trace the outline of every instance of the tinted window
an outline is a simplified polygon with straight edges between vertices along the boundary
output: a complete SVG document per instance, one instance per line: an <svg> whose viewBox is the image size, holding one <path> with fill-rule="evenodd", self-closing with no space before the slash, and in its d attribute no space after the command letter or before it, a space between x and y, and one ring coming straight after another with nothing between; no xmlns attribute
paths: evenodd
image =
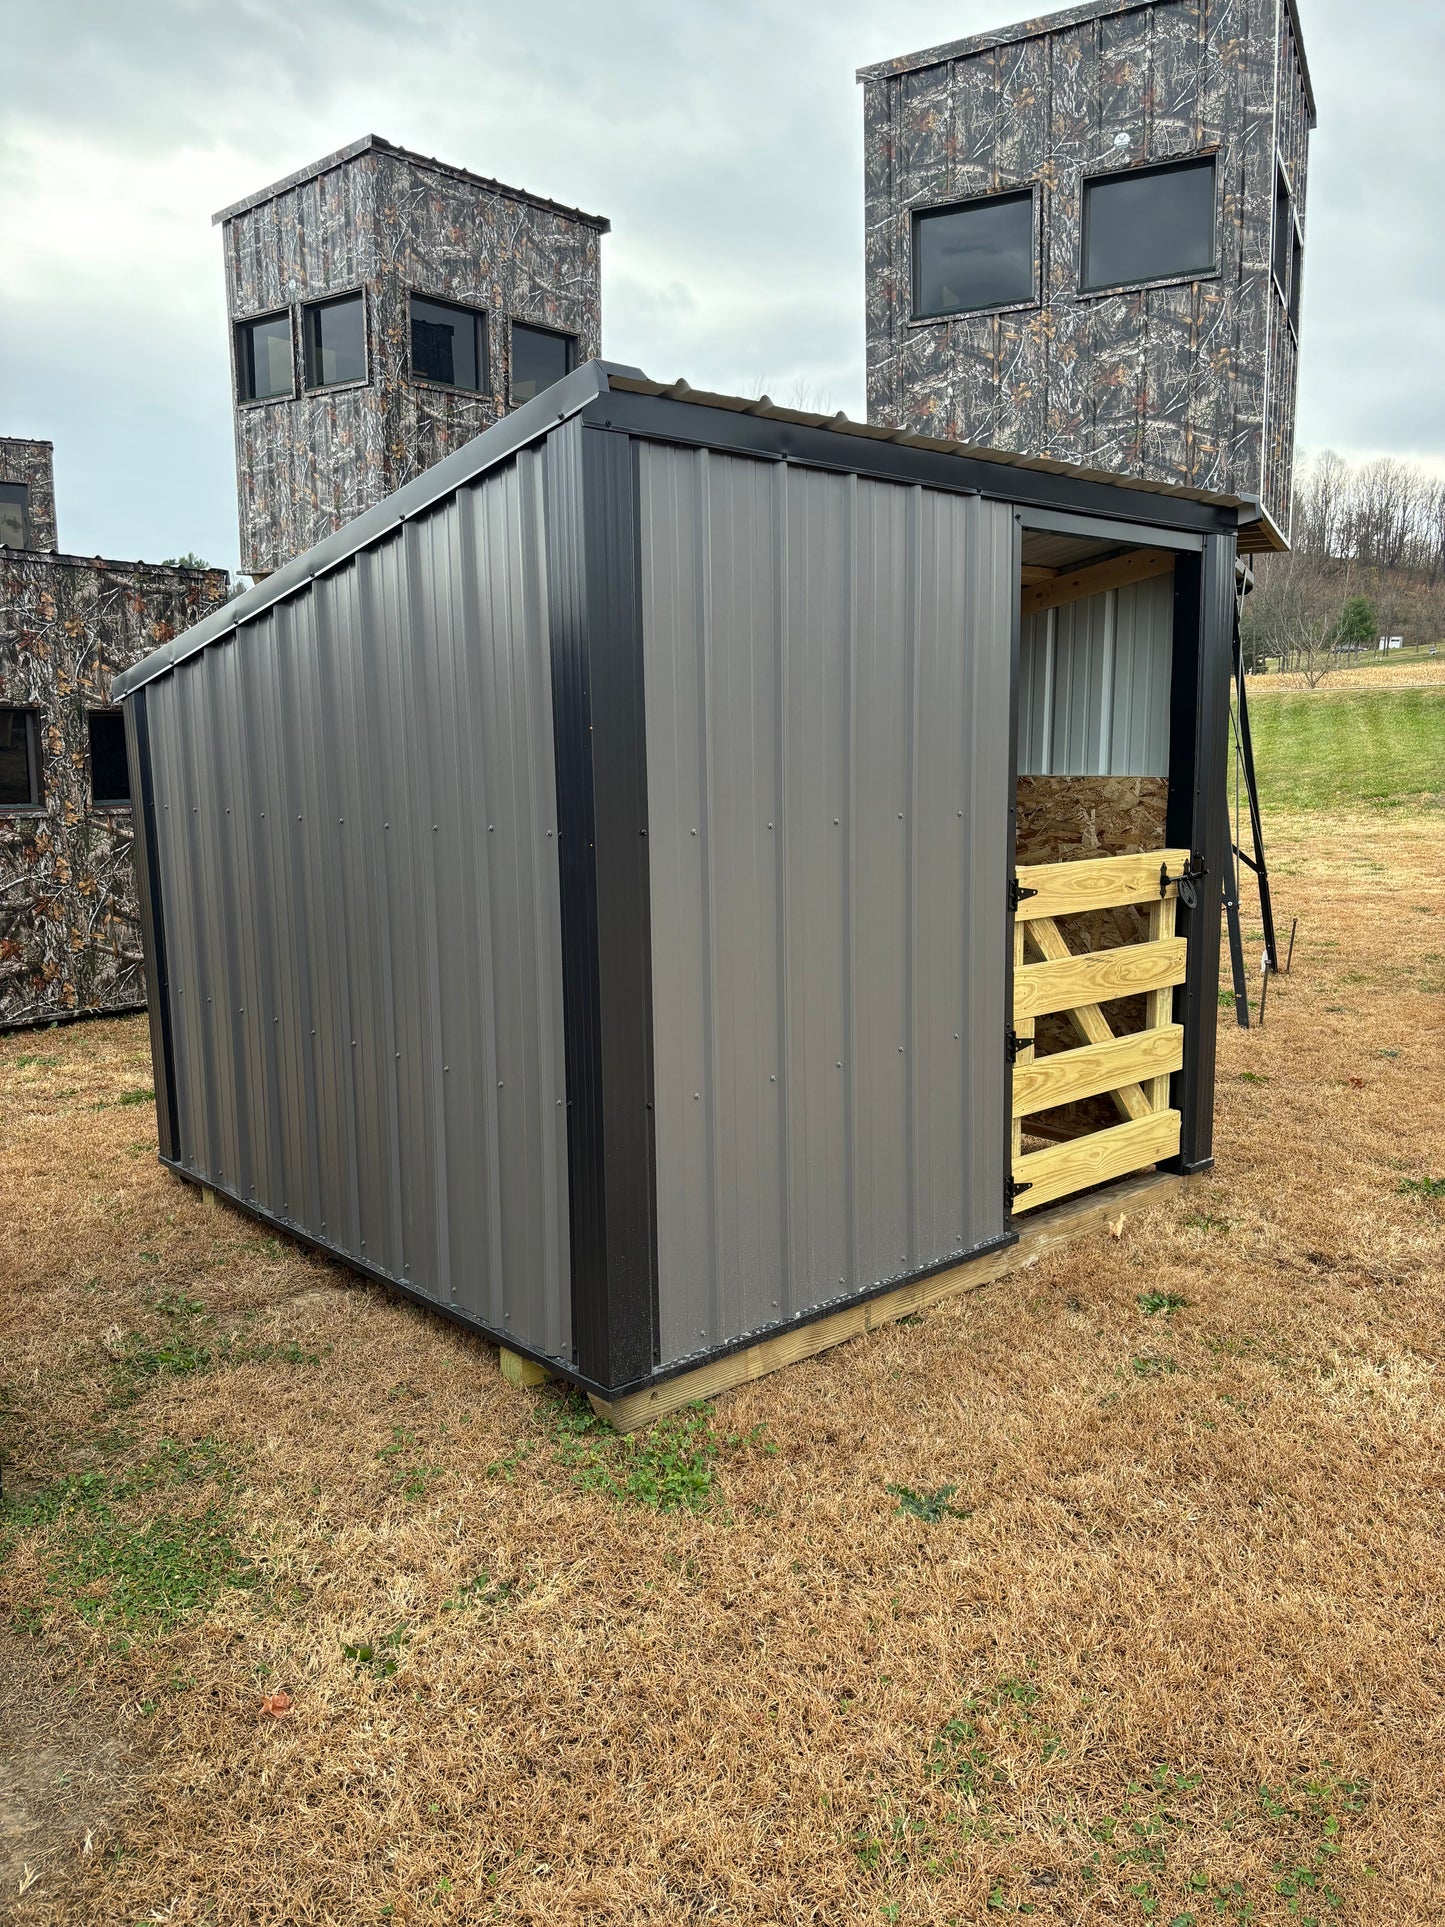
<svg viewBox="0 0 1445 1927"><path fill-rule="evenodd" d="M305 354L307 387L314 388L362 380L366 377L364 298L358 293L329 302L316 304L305 309Z"/></svg>
<svg viewBox="0 0 1445 1927"><path fill-rule="evenodd" d="M0 546L22 549L28 547L28 516L27 512L28 490L24 484L4 483L0 485Z"/></svg>
<svg viewBox="0 0 1445 1927"><path fill-rule="evenodd" d="M1290 196L1283 175L1277 173L1274 212L1273 253L1273 273L1282 293L1287 290L1293 225Z"/></svg>
<svg viewBox="0 0 1445 1927"><path fill-rule="evenodd" d="M1087 290L1207 272L1215 266L1215 165L1212 158L1163 168L1140 170L1085 182L1082 286Z"/></svg>
<svg viewBox="0 0 1445 1927"><path fill-rule="evenodd" d="M985 198L950 208L917 213L913 220L914 315L924 317L1031 301L1034 295L1034 229L1032 193Z"/></svg>
<svg viewBox="0 0 1445 1927"><path fill-rule="evenodd" d="M294 393L291 317L286 313L240 324L237 329L237 362L240 399L246 402Z"/></svg>
<svg viewBox="0 0 1445 1927"><path fill-rule="evenodd" d="M574 338L514 322L511 331L511 400L515 404L530 400L567 374L573 366Z"/></svg>
<svg viewBox="0 0 1445 1927"><path fill-rule="evenodd" d="M92 800L98 804L130 803L130 787L123 716L120 710L90 711L89 724Z"/></svg>
<svg viewBox="0 0 1445 1927"><path fill-rule="evenodd" d="M425 379L476 391L486 388L485 316L480 312L413 296L411 300L412 373Z"/></svg>
<svg viewBox="0 0 1445 1927"><path fill-rule="evenodd" d="M39 775L37 731L34 711L16 708L0 708L0 808L35 806L41 802Z"/></svg>

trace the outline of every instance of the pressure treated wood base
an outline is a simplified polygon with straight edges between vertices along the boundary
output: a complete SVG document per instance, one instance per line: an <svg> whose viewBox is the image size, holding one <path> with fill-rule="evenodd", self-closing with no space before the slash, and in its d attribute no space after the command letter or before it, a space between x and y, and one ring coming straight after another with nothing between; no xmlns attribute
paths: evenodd
<svg viewBox="0 0 1445 1927"><path fill-rule="evenodd" d="M512 1386L524 1389L536 1387L548 1381L552 1375L544 1366L505 1347L499 1347L499 1366L502 1377Z"/></svg>
<svg viewBox="0 0 1445 1927"><path fill-rule="evenodd" d="M1187 1181L1177 1174L1148 1172L1120 1180L1084 1197L1069 1198L1030 1217L1017 1244L776 1335L747 1348L612 1402L589 1396L593 1409L621 1432L633 1431L694 1401L711 1398L946 1299L998 1280L1072 1241L1177 1193Z"/></svg>

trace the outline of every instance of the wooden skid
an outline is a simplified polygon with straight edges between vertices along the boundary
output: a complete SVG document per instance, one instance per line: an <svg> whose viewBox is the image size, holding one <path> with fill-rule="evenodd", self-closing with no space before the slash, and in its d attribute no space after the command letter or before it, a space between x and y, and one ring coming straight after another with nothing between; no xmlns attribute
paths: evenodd
<svg viewBox="0 0 1445 1927"><path fill-rule="evenodd" d="M648 1388L609 1402L591 1395L592 1408L620 1431L636 1430L692 1402L709 1399L947 1299L995 1281L1038 1260L1050 1252L1177 1192L1187 1180L1176 1174L1148 1172L1134 1176L1087 1197L1069 1199L1031 1220L1015 1245L920 1280L777 1335ZM1033 1154L1034 1158L1053 1156L1053 1151ZM1174 1114L1177 1148L1178 1115Z"/></svg>
<svg viewBox="0 0 1445 1927"><path fill-rule="evenodd" d="M1026 575L1021 596L1021 613L1026 617L1074 601L1173 572L1175 558L1171 552L1144 548L1072 572L1055 574L1051 580L1029 583Z"/></svg>
<svg viewBox="0 0 1445 1927"><path fill-rule="evenodd" d="M1177 874L1189 860L1189 851L1172 849L1121 856L1068 861L1048 865L1020 866L1016 872L1020 886L1037 892L1021 901L1017 913L1018 920L1030 921L1160 900L1159 881L1161 863ZM1177 894L1173 883L1165 894L1171 898Z"/></svg>
<svg viewBox="0 0 1445 1927"><path fill-rule="evenodd" d="M1125 1085L1167 1076L1183 1067L1183 1028L1172 1023L1153 1029L1127 1034L1015 1065L1013 1080L1013 1117L1018 1118L1120 1089Z"/></svg>
<svg viewBox="0 0 1445 1927"><path fill-rule="evenodd" d="M1138 993L1161 991L1185 981L1187 944L1183 938L1172 936L1164 940L1124 945L1109 950L1073 955L1056 962L1015 965L1014 998L1016 1029L1020 1019L1028 1019Z"/></svg>
<svg viewBox="0 0 1445 1927"><path fill-rule="evenodd" d="M1014 1179L1031 1187L1014 1200L1015 1215L1051 1203L1068 1194L1179 1153L1181 1119L1178 1111L1167 1109L1021 1156L1014 1164Z"/></svg>

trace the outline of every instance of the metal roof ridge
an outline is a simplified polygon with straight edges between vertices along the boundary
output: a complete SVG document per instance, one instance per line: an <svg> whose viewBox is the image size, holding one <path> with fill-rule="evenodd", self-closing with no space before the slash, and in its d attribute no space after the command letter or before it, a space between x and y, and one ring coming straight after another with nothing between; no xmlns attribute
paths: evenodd
<svg viewBox="0 0 1445 1927"><path fill-rule="evenodd" d="M477 173L460 165L427 156L373 133L361 137L282 178L234 202L212 215L212 225L222 224L340 166L366 152L373 151L389 154L518 202L579 221L601 234L611 232L611 222L604 217Z"/></svg>

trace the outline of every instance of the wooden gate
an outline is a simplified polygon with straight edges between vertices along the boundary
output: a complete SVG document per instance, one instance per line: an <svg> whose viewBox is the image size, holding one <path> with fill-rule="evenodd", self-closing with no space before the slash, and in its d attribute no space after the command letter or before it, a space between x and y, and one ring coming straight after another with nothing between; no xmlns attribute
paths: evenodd
<svg viewBox="0 0 1445 1927"><path fill-rule="evenodd" d="M1172 881L1160 895L1161 863L1174 878L1189 864L1188 851L1167 850L1018 868L1020 899L1015 922L1013 1118L1014 1212L1023 1212L1178 1154L1181 1114L1169 1106L1170 1076L1183 1066L1183 1028L1173 1021L1173 987L1185 979L1186 940L1175 934L1177 890ZM1077 951L1060 926L1070 918L1133 905L1147 906L1148 940ZM1098 1096L1109 1096L1123 1121L1066 1135L1026 1123L1040 1114ZM1063 1013L1081 1042L1078 1047L1035 1053L1037 1019L1053 1013ZM1143 994L1144 1027L1117 1035L1100 1004ZM1042 1131L1059 1139L1027 1150L1023 1140Z"/></svg>

